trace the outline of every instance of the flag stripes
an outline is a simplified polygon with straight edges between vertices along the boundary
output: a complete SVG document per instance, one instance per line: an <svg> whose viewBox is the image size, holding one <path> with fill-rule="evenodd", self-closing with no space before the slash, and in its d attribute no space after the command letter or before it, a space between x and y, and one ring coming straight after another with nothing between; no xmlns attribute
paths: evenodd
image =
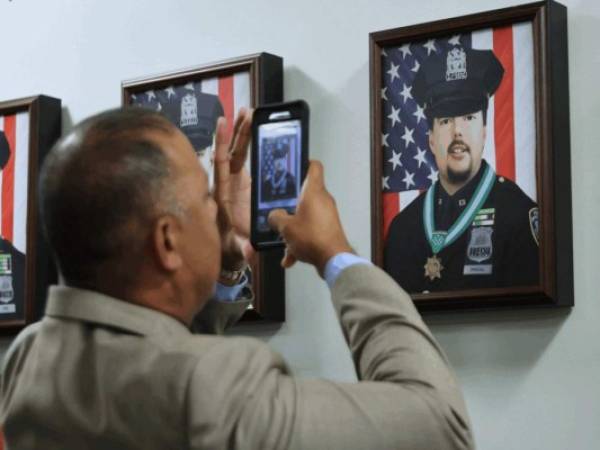
<svg viewBox="0 0 600 450"><path fill-rule="evenodd" d="M504 68L504 75L495 95L495 113L494 117L496 153L496 169L497 173L515 181L515 153L514 130L514 102L513 98L514 86L513 57L513 40L512 25L507 27L497 28L493 30L493 50L500 62Z"/></svg>
<svg viewBox="0 0 600 450"><path fill-rule="evenodd" d="M15 161L16 137L16 119L15 115L8 115L4 117L4 132L10 148L11 152L9 159L2 171L2 187L1 196L2 210L1 233L4 238L12 242L13 238L14 210L14 171Z"/></svg>
<svg viewBox="0 0 600 450"><path fill-rule="evenodd" d="M3 238L11 242L21 253L26 253L27 213L27 201L29 150L29 116L27 111L9 115L0 116L0 129L5 133L10 149L10 157L5 167L0 173L0 232Z"/></svg>
<svg viewBox="0 0 600 450"><path fill-rule="evenodd" d="M226 133L227 139L230 139L233 130L234 114L235 114L234 97L233 93L234 87L233 76L225 76L219 78L218 83L219 87L218 91L218 95L223 107L224 113L226 120Z"/></svg>

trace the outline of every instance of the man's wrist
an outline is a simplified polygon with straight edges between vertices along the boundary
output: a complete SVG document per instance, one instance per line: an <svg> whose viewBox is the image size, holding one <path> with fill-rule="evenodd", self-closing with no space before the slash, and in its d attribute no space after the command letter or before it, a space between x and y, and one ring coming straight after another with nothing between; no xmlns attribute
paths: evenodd
<svg viewBox="0 0 600 450"><path fill-rule="evenodd" d="M239 283L243 276L247 268L247 264L243 264L236 269L221 268L218 280L219 283L225 286L233 286Z"/></svg>
<svg viewBox="0 0 600 450"><path fill-rule="evenodd" d="M333 258L337 255L343 253L348 253L355 254L354 250L348 243L333 246L323 253L318 262L317 267L318 272L321 277L324 278L324 274L327 263Z"/></svg>
<svg viewBox="0 0 600 450"><path fill-rule="evenodd" d="M323 277L327 283L330 289L332 289L338 277L348 268L357 264L361 264L372 265L372 262L353 253L343 252L344 253L339 253L331 258L325 266Z"/></svg>

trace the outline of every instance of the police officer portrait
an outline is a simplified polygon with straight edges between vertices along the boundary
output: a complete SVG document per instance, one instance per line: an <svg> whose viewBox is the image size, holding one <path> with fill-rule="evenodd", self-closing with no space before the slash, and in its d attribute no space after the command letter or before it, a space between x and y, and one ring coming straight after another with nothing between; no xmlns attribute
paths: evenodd
<svg viewBox="0 0 600 450"><path fill-rule="evenodd" d="M383 99L382 142L384 156L382 186L384 232L383 261L385 270L410 294L457 290L537 285L539 277L539 215L536 201L535 134L533 69L531 43L531 22L507 27L515 38L506 43L502 42L504 30L493 28L389 48L382 53Z"/></svg>
<svg viewBox="0 0 600 450"><path fill-rule="evenodd" d="M298 178L296 173L296 165L292 163L296 158L293 157L298 153L296 143L295 135L272 138L267 138L263 139L262 148L262 156L264 159L263 169L261 172L262 181L261 186L261 202L271 202L273 207L273 201L282 206L287 206L285 202L275 202L279 200L295 199L298 190L297 183Z"/></svg>
<svg viewBox="0 0 600 450"><path fill-rule="evenodd" d="M226 128L228 137L233 134L233 111L250 107L250 80L248 71L242 71L234 74L226 74L199 79L195 78L182 81L174 78L172 84L164 86L164 81L157 85L154 80L139 83L128 97L128 104L153 110L161 113L183 132L190 141L200 162L209 175L209 186L213 185L212 173L214 168L213 159L213 150L216 127L218 118L224 116L227 120ZM134 80L133 85L138 84Z"/></svg>

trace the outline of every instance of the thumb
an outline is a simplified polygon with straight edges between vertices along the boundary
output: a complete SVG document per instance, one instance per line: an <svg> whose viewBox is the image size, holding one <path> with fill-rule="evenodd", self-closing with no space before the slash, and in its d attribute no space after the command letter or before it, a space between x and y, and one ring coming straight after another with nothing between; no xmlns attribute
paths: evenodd
<svg viewBox="0 0 600 450"><path fill-rule="evenodd" d="M305 184L307 187L322 188L324 187L324 170L323 166L321 162L317 160L311 160L305 180Z"/></svg>
<svg viewBox="0 0 600 450"><path fill-rule="evenodd" d="M271 211L268 217L268 222L271 228L277 231L281 234L283 230L292 218L285 210L281 209L276 209Z"/></svg>

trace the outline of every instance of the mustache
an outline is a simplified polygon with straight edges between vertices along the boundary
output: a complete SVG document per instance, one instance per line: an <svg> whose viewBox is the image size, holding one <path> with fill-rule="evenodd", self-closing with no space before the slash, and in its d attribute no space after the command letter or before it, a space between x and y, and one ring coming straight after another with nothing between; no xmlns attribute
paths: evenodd
<svg viewBox="0 0 600 450"><path fill-rule="evenodd" d="M457 148L464 151L469 153L471 152L470 148L467 144L460 140L453 140L449 145L447 149L447 153L449 153L453 152Z"/></svg>

